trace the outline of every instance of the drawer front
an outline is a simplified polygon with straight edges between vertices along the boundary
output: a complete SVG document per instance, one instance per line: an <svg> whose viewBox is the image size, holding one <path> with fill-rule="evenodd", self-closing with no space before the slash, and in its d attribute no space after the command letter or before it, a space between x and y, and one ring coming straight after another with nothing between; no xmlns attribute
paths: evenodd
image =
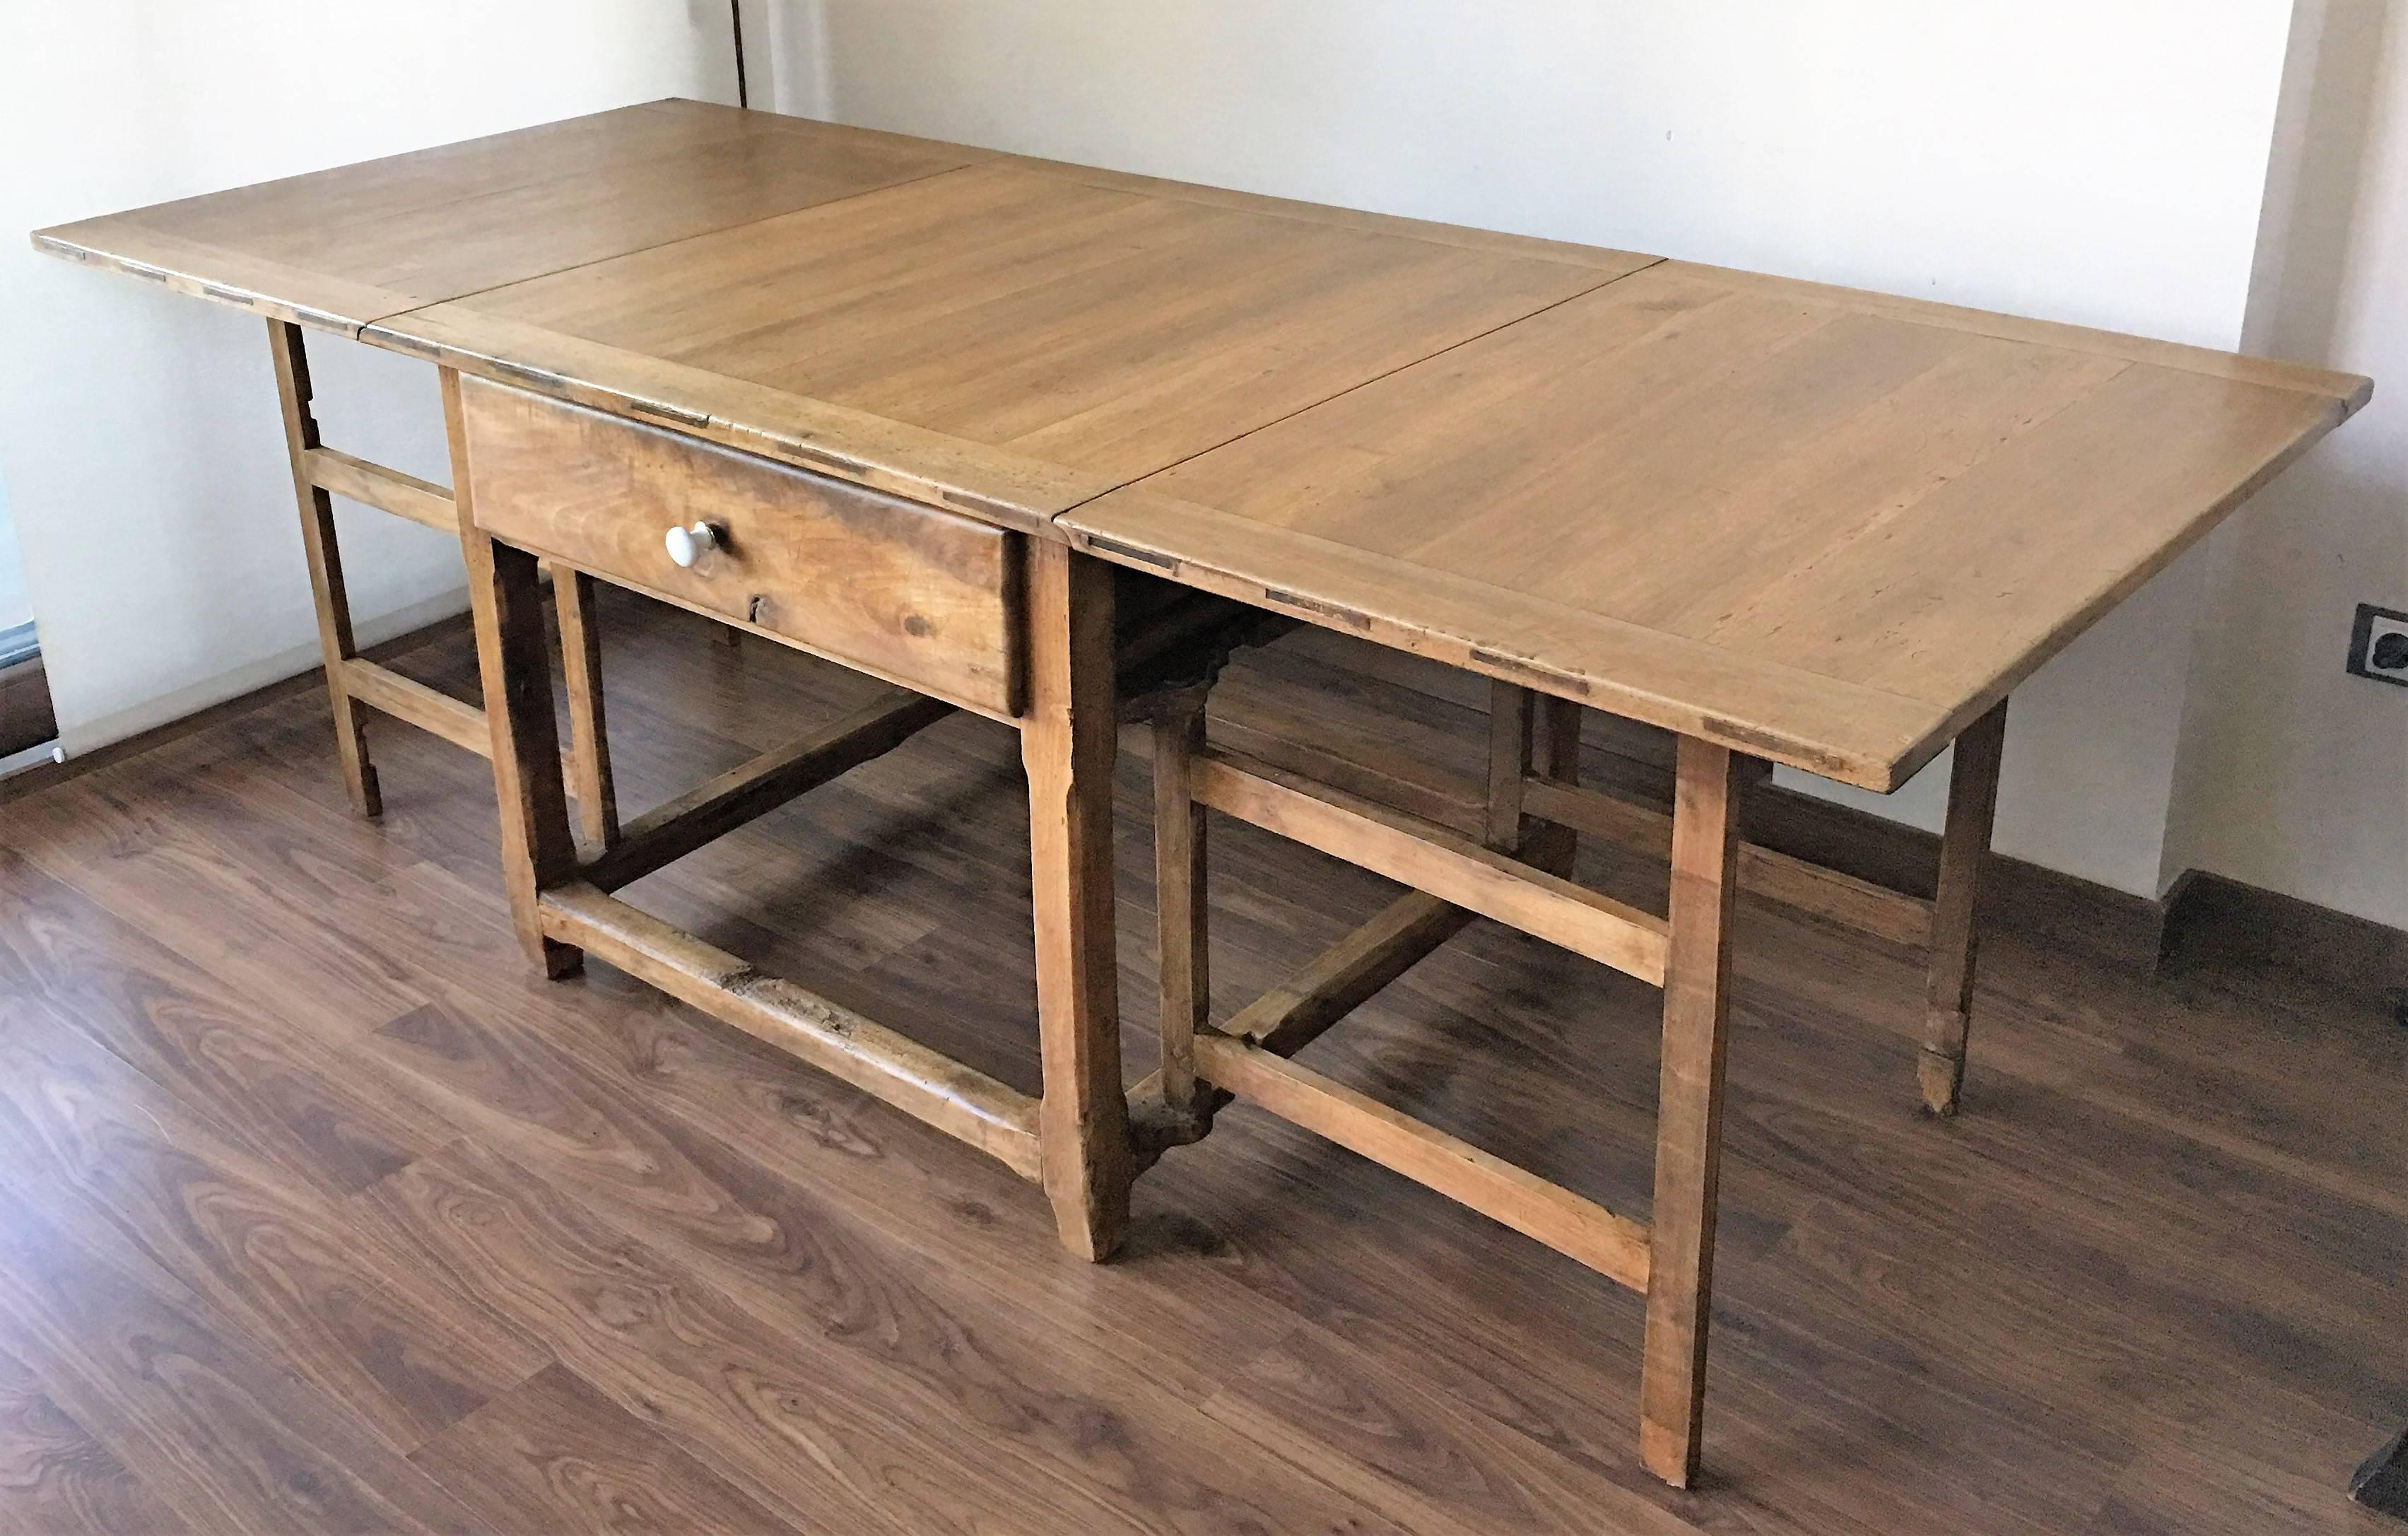
<svg viewBox="0 0 2408 1536"><path fill-rule="evenodd" d="M812 652L993 714L1016 716L1022 706L1021 536L970 519L676 434L466 376L461 380L473 518L490 535L620 584L769 633ZM722 543L681 568L663 546L667 529L701 521L722 531Z"/></svg>

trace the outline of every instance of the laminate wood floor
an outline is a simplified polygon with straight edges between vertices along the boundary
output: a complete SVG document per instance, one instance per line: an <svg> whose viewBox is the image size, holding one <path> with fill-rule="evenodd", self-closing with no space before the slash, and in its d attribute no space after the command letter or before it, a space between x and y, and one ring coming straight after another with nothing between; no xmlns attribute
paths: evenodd
<svg viewBox="0 0 2408 1536"><path fill-rule="evenodd" d="M2379 1532L2400 1529L2346 1502L2347 1471L2408 1416L2408 1035L2358 991L2211 964L2154 985L2071 935L2111 919L2005 912L1987 940L1965 1115L1942 1125L1915 1113L1918 957L1753 899L1742 904L1704 1482L1694 1495L1656 1486L1635 1461L1640 1299L1428 1193L1242 1107L1143 1180L1126 1256L1093 1270L1057 1252L1042 1199L997 1165L609 971L546 984L514 949L492 854L495 822L483 763L400 726L373 727L388 813L373 827L345 809L321 696L297 689L0 808L0 1531L1619 1532ZM1031 1090L1037 1084L1023 790L1010 732L965 716L628 891L645 907ZM1312 1064L1635 1214L1646 1207L1656 1062L1654 991L1484 923L1309 1051ZM831 668L613 594L604 600L612 737L629 811L827 718L870 686ZM1215 825L1215 971L1225 1015L1387 899L1383 882L1226 821ZM1222 691L1460 767L1477 762L1484 723L1457 692L1306 637L1248 660ZM1124 756L1120 796L1124 997L1132 1075L1151 1065L1151 889L1143 762ZM465 693L470 652L455 626L397 664ZM1649 870L1589 848L1583 877L1645 896Z"/></svg>

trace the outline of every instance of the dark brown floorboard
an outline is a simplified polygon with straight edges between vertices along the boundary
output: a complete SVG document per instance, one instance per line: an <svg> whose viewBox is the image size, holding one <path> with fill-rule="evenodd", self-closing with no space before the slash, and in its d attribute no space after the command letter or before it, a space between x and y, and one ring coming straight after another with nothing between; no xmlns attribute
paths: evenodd
<svg viewBox="0 0 2408 1536"><path fill-rule="evenodd" d="M2199 952L2155 985L2120 958L2131 912L2044 886L2005 903L1986 944L1965 1114L1942 1125L1914 1113L1918 956L1757 901L1742 902L1705 1484L1685 1496L1651 1481L1634 1457L1639 1301L1556 1256L1244 1106L1145 1177L1126 1253L1099 1269L1061 1255L1037 1192L969 1150L599 967L560 984L530 975L509 932L483 763L390 723L371 726L388 811L373 827L348 811L321 698L289 689L0 806L0 1531L933 1531L2379 1532L2394 1529L2345 1499L2348 1471L2408 1414L2408 1041L2375 987L2329 983L2286 950ZM1010 732L966 716L629 889L638 903L1025 1088L1037 1084L1025 798ZM1655 993L1484 923L1426 961L1308 1053L1313 1065L1636 1215L1646 1213L1655 1098ZM762 642L725 649L692 618L606 593L603 605L615 766L630 813L862 701L876 684ZM1481 760L1484 691L1406 658L1302 634L1234 668L1222 697L1468 776ZM1381 880L1225 821L1214 825L1214 970L1223 1018L1394 895ZM1152 901L1144 763L1125 758L1119 789L1124 1003L1131 1076L1152 1065ZM1590 776L1644 789L1662 777L1650 739L1597 730ZM398 659L409 673L465 695L471 652L455 625ZM1660 900L1660 872L1590 847L1583 878Z"/></svg>
<svg viewBox="0 0 2408 1536"><path fill-rule="evenodd" d="M0 757L51 740L57 733L45 668L38 657L11 667L0 668Z"/></svg>
<svg viewBox="0 0 2408 1536"><path fill-rule="evenodd" d="M115 1456L58 1406L20 1360L0 1352L0 1528L22 1536L68 1536L95 1530L145 1532L147 1536L173 1536L189 1529Z"/></svg>

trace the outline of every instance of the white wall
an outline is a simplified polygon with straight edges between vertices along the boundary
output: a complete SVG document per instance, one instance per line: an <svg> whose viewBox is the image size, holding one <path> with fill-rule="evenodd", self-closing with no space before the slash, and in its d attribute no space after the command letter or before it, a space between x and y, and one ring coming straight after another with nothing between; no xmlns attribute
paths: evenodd
<svg viewBox="0 0 2408 1536"><path fill-rule="evenodd" d="M2228 347L2243 330L2291 7L2287 0L2029 0L2014 6L1901 0L1522 0L1509 7L1454 0L1171 0L1121 7L1062 0L772 0L758 35L779 109L1262 192L1645 251ZM2212 556L2188 556L2019 692L2012 716L1998 846L2133 893L2157 894L2197 621ZM1945 762L1891 799L1842 795L1936 826Z"/></svg>
<svg viewBox="0 0 2408 1536"><path fill-rule="evenodd" d="M2253 347L2369 374L2378 380L2373 402L2342 432L2264 493L2238 522L2206 629L2169 865L2193 865L2388 924L2408 928L2408 690L2345 675L2343 664L2355 603L2408 609L2408 312L2400 296L2408 291L2408 39L2386 0L2303 0L2248 328Z"/></svg>
<svg viewBox="0 0 2408 1536"><path fill-rule="evenodd" d="M11 629L30 619L32 612L29 595L24 584L5 480L0 480L0 632Z"/></svg>
<svg viewBox="0 0 2408 1536"><path fill-rule="evenodd" d="M0 451L62 731L69 751L82 751L316 664L315 632L263 325L256 318L32 253L24 233L56 223L670 94L734 99L727 9L719 0L425 0L332 5L305 0L78 0L72 5L0 0ZM330 441L439 481L448 480L432 369L351 343L312 337L320 415ZM356 510L341 515L355 612L370 639L465 605L455 544L433 532Z"/></svg>
<svg viewBox="0 0 2408 1536"><path fill-rule="evenodd" d="M772 19L780 108L1286 195L1754 267L2217 344L2238 337L2290 4L2282 0L2029 0L2019 6L1930 5L1920 0L1520 0L1511 7L1457 0L1167 0L1125 7L1056 0L788 0Z"/></svg>

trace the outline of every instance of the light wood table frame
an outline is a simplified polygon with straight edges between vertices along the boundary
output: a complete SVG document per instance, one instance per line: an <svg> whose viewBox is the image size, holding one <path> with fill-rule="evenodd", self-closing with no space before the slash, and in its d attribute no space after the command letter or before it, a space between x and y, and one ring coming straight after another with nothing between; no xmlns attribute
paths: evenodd
<svg viewBox="0 0 2408 1536"><path fill-rule="evenodd" d="M537 575L538 554L494 535L480 522L471 406L457 371L440 369L500 807L503 876L523 947L552 978L574 973L588 952L721 1021L758 1038L991 1156L1046 1192L1063 1245L1090 1261L1108 1257L1125 1234L1137 1154L1199 1132L1167 1125L1156 1091L1123 1087L1112 898L1112 788L1121 699L1151 675L1206 668L1260 619L1221 600L1154 583L1172 599L1121 626L1122 572L1057 540L1003 535L1017 604L1012 642L1025 647L1025 682L984 703L898 688L801 740L765 754L630 821L608 845L579 851L570 833ZM1035 1098L643 912L612 892L901 744L962 708L1018 728L1028 785L1041 1093ZM672 454L710 450L665 436ZM765 639L796 644L778 632L747 624ZM725 470L724 456L702 462L705 473Z"/></svg>
<svg viewBox="0 0 2408 1536"><path fill-rule="evenodd" d="M1579 784L1580 706L1500 681L1491 683L1489 773L1482 840L1208 742L1205 686L1180 691L1158 706L1154 725L1162 1098L1171 1112L1204 1120L1230 1098L1242 1098L1541 1242L1645 1297L1641 1451L1651 1471L1686 1486L1698 1471L1731 967L1730 919L1746 854L1797 878L1786 895L1826 913L1849 906L1817 898L1828 872L1742 841L1741 796L1763 767L1717 743L1684 736L1677 743L1674 808L1669 819ZM1289 1059L1456 933L1477 913L1663 988L1663 1035L1653 1216L1643 1225ZM1218 1028L1211 1019L1206 810L1218 811L1413 888ZM1938 897L1931 908L1930 1015L1917 1070L1928 1107L1952 1113L1964 1063L1979 866L1987 847L2006 707L2000 702L1958 740ZM1569 879L1581 826L1627 834L1634 815L1669 833L1670 902L1660 917L1584 889Z"/></svg>
<svg viewBox="0 0 2408 1536"><path fill-rule="evenodd" d="M2367 399L2370 381L2321 369L1594 248L1369 214L690 102L662 102L60 226L36 245L269 319L347 774L361 810L377 800L358 709L377 708L492 755L512 920L528 953L555 976L590 952L981 1148L1045 1188L1064 1243L1098 1259L1120 1240L1137 1170L1207 1127L1211 1096L1238 1092L1510 1223L1646 1295L1641 1427L1646 1463L1677 1483L1697 1471L1735 894L1740 883L1931 945L1923 1093L1944 1113L1962 1077L1978 892L2008 694ZM644 914L613 890L881 752L956 708L1011 725L1029 777L1040 1096L1025 1095ZM1664 988L1655 1206L1642 1226L1297 1066L1292 1054L1460 927L1481 912ZM1429 657L1493 681L1489 770L1466 832L1211 744L1200 722L1219 624L1260 611ZM589 593L598 577L903 685L879 703L612 829ZM1412 893L1219 1031L1206 1023L1204 811L1231 813L1403 881ZM355 655L328 510L334 493L460 533L485 691L482 718ZM1958 745L1937 897L1927 907L1742 841L1738 802L1770 762L1883 793ZM1155 686L1167 1068L1132 1090L1122 1084L1112 924L1111 782L1126 679ZM437 365L454 465L452 496L320 443L295 325L337 333ZM1589 792L1575 771L1580 707L1666 729L1679 740L1669 818ZM1665 912L1641 912L1571 883L1573 837L1586 830L1660 843L1673 877ZM538 571L556 569L576 751L560 752ZM701 521L724 564L669 570L664 534ZM1117 567L1183 598L1126 624Z"/></svg>
<svg viewBox="0 0 2408 1536"><path fill-rule="evenodd" d="M493 756L493 739L483 711L363 656L356 644L331 495L458 538L463 528L452 493L447 488L324 445L312 409L313 391L304 330L292 321L272 317L266 321L343 779L354 811L371 820L382 813L381 787L366 738L366 710L417 727L480 756ZM619 825L608 748L599 635L593 618L593 581L580 572L552 585L564 660L572 742L566 760L583 837L598 847L618 839Z"/></svg>
<svg viewBox="0 0 2408 1536"><path fill-rule="evenodd" d="M1973 991L1982 868L1990 850L2008 710L2003 699L1965 730L1955 743L1934 896L1927 900L1748 840L1739 845L1737 869L1742 888L1889 942L1928 949L1926 1019L1915 1071L1924 1107L1934 1115L1952 1116L1958 1110L1967 1058ZM1588 787L1569 774L1558 780L1531 780L1525 787L1525 806L1535 816L1643 852L1670 854L1673 819L1657 810ZM1578 706L1570 706L1572 732L1578 730Z"/></svg>
<svg viewBox="0 0 2408 1536"><path fill-rule="evenodd" d="M1927 952L1925 1034L1915 1059L1918 1085L1926 1110L1943 1118L1957 1112L1967 1058L1982 871L1991 840L2007 714L2003 700L1965 730L1955 745L1933 897L1919 897L1743 838L1737 854L1742 890L1890 944ZM1584 708L1575 701L1537 694L1542 740L1558 740L1553 770L1526 772L1518 786L1497 781L1480 784L1394 753L1338 748L1271 730L1241 712L1229 718L1240 750L1270 765L1411 815L1460 836L1490 836L1497 806L1511 801L1562 837L1590 835L1641 856L1666 859L1671 848L1672 816L1655 805L1582 782L1578 766ZM1512 685L1492 682L1491 719L1498 730L1512 730ZM1770 764L1751 758L1742 777L1751 784L1769 780ZM1493 744L1492 762L1506 762L1503 746Z"/></svg>

